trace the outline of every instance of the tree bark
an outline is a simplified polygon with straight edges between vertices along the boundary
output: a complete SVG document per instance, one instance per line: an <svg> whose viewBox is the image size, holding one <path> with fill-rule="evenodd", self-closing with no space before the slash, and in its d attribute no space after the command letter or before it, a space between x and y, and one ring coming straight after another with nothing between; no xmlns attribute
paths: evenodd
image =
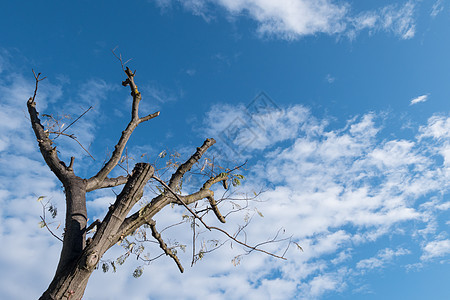
<svg viewBox="0 0 450 300"><path fill-rule="evenodd" d="M73 284L67 284L65 278L72 278L77 272L71 274L70 270L74 269L81 257L86 245L86 230L87 220L86 197L86 181L74 175L67 179L63 182L66 199L66 215L64 237L60 258L55 275L49 287L40 299L81 299L82 295L74 298L75 294L71 295L71 291L79 290L80 288L79 284L75 284L79 286L78 288L73 288ZM87 279L85 284L81 287L83 293L87 283Z"/></svg>
<svg viewBox="0 0 450 300"><path fill-rule="evenodd" d="M143 163L137 163L131 176L114 203L110 208L103 221L100 225L90 244L86 245L86 225L87 221L86 212L86 202L85 198L86 190L86 180L80 178L75 176L65 183L66 200L67 204L66 221L66 229L60 261L54 278L48 288L41 297L42 300L55 299L80 299L83 295L89 279L91 275L104 253L122 238L117 233L124 220L131 209L139 200L142 196L144 187L154 173L154 169L151 165Z"/></svg>

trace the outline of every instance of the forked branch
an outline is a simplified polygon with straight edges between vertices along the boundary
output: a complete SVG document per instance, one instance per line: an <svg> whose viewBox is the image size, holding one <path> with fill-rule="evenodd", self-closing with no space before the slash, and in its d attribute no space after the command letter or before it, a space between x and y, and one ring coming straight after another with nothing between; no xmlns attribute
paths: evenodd
<svg viewBox="0 0 450 300"><path fill-rule="evenodd" d="M259 246L251 246L244 242L240 241L235 237L231 235L226 231L220 228L212 226L207 225L198 214L197 214L191 209L190 209L180 196L174 191L166 184L161 179L153 177L153 178L157 180L178 199L178 200L189 212L205 226L205 228L211 231L214 230L221 232L227 236L228 238L245 247L252 250L252 251L256 251L261 252L273 257L281 259L286 260L286 258L264 250L259 248L257 247Z"/></svg>
<svg viewBox="0 0 450 300"><path fill-rule="evenodd" d="M52 142L47 132L45 132L44 127L41 123L38 116L39 114L36 109L36 104L35 100L38 88L39 82L46 78L40 78L40 72L36 75L34 71L33 72L35 79L35 88L33 96L29 98L27 102L27 106L30 117L31 124L38 142L40 150L45 161L52 171L63 183L66 182L68 177L72 172L58 157L56 149L57 148L52 146Z"/></svg>
<svg viewBox="0 0 450 300"><path fill-rule="evenodd" d="M152 234L153 237L157 240L159 244L161 249L163 250L165 254L169 256L174 260L178 267L181 273L183 273L184 269L175 253L170 249L168 248L166 243L163 240L160 234L156 229L156 222L152 219L147 223L150 227Z"/></svg>
<svg viewBox="0 0 450 300"><path fill-rule="evenodd" d="M186 162L179 166L175 173L172 176L169 182L170 189L171 188L177 190L179 184L181 180L185 173L189 171L195 163L197 163L202 156L207 150L210 147L215 144L216 141L212 138L207 138L209 139L206 139L201 147L198 147L196 151Z"/></svg>
<svg viewBox="0 0 450 300"><path fill-rule="evenodd" d="M158 212L173 201L174 198L166 188L166 192L164 192L152 199L152 201L143 207L137 212L126 218L113 239L116 240L123 236L128 236L141 226L145 224ZM180 181L185 173L190 170L193 165L198 161L207 149L215 143L215 139L207 139L201 147L197 148L196 152L190 158L190 159L179 167L172 177L172 183L176 185L175 183Z"/></svg>
<svg viewBox="0 0 450 300"><path fill-rule="evenodd" d="M124 71L127 75L127 79L121 83L122 85L127 86L129 85L131 90L131 96L133 97L132 106L132 114L131 119L128 125L122 134L118 142L115 146L114 150L110 158L99 172L94 176L88 179L87 188L90 191L103 187L102 183L107 177L110 172L116 167L119 162L126 145L132 133L139 124L146 121L158 116L160 112L159 111L141 118L139 118L138 112L139 108L139 104L141 100L141 94L138 90L137 86L134 81L135 74L127 67Z"/></svg>
<svg viewBox="0 0 450 300"><path fill-rule="evenodd" d="M102 245L104 252L118 241L112 237L116 235L125 218L136 203L139 201L143 194L143 190L148 181L154 173L154 167L145 163L136 164L132 174L123 188L121 193L117 196L116 200L101 223L96 233L93 238L93 244Z"/></svg>

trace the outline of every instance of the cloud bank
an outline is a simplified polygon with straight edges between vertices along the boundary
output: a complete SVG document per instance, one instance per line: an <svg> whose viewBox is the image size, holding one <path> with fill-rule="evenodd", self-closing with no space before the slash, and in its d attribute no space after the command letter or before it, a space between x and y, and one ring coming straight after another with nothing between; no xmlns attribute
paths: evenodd
<svg viewBox="0 0 450 300"><path fill-rule="evenodd" d="M221 146L240 150L241 159L263 155L248 177L266 187L267 191L262 196L267 202L259 203L258 208L264 215L264 219L255 220L257 232L270 232L271 228L283 228L292 233L305 251L300 254L292 254L295 259L277 269L282 275L278 279L296 284L301 295L307 299L319 297L330 291L340 291L349 288L345 283L374 270L395 264L399 256L410 258L410 265L448 256L449 247L445 224L438 222L438 217L450 209L448 198L450 171L450 116L436 115L429 118L427 124L416 128L415 136L410 139L387 138L382 124L387 116L383 114L369 113L348 120L345 127L330 129L331 120L315 118L305 106L296 105L291 107L258 114L246 114L245 108L222 107L212 108L207 120L209 126L208 134L225 135L229 138L220 140ZM361 259L355 259L362 254L360 248L369 243L374 251L373 256ZM227 122L233 122L241 129L234 129L234 135L229 135ZM406 246L400 240L409 235L417 237ZM388 235L390 240L388 245L380 241ZM414 248L422 249L421 253L412 252ZM287 298L296 296L295 292ZM253 236L250 229L248 235Z"/></svg>
<svg viewBox="0 0 450 300"><path fill-rule="evenodd" d="M251 193L264 187L263 202L253 203L263 217L255 213L246 232L250 244L271 239L278 229L283 237L291 236L302 247L303 251L290 247L286 253L288 261L279 261L263 255L242 256L243 262L236 267L231 263L234 257L243 253L241 248L227 243L181 275L169 259L161 258L146 268L142 277L136 281L131 275L138 262L130 260L115 273L102 274L100 270L94 273L85 295L86 299L111 299L116 298L139 299L177 299L182 295L183 299L316 299L329 293L361 288L360 284L370 272L394 266L408 268L398 263L398 259L407 260L408 265L432 263L437 260L446 260L450 252L447 228L440 217L450 211L448 196L450 177L450 116L441 113L431 116L426 123L416 127L410 138L396 138L390 128L384 128L385 113L370 112L348 119L344 126L336 127L331 118L318 118L305 106L278 107L263 95L264 105L242 106L213 106L204 121L209 135L217 136L217 148L225 149L238 160L253 159L241 191ZM23 111L26 100L32 92L33 83L18 74L0 81L0 93L6 96L0 104L4 114L0 121L1 130L0 169L12 171L0 173L0 197L1 239L6 246L0 249L0 273L3 279L0 286L3 295L9 299L37 298L51 280L60 248L60 243L38 226L41 208L36 199L43 194L63 208L63 195L58 183L43 162ZM183 264L189 264L191 239L189 223L164 232L164 239L188 244L188 252L179 254ZM167 208L156 220L161 229L180 220L184 210ZM101 216L104 205L111 202L111 196L98 195L96 199L87 203L96 216ZM60 93L49 93L45 89L58 90L58 85L42 86L40 101L41 107L51 104ZM232 233L245 216L231 215L226 226ZM285 250L280 244L270 244L264 249L278 253ZM86 142L95 134L95 128L86 125ZM122 249L116 248L108 255L113 258L122 254ZM105 90L107 84L99 81L94 90ZM102 94L85 91L100 100L106 97ZM17 282L28 285L26 290L18 286Z"/></svg>
<svg viewBox="0 0 450 300"><path fill-rule="evenodd" d="M362 29L370 32L381 31L390 32L402 39L409 39L415 36L415 21L414 17L415 1L407 1L402 5L390 5L373 10L360 12L355 12L350 3L345 1L319 0L282 0L276 1L254 0L190 0L186 1L166 0L156 0L155 3L164 10L174 5L179 5L196 15L200 15L208 21L215 16L214 10L218 7L222 8L230 18L249 17L257 23L257 32L260 36L294 40L310 35L323 34L345 36L353 39Z"/></svg>

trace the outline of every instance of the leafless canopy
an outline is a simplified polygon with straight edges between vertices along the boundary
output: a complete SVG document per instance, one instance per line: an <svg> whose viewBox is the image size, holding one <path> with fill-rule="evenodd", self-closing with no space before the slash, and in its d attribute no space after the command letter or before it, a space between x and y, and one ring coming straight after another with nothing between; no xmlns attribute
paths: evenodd
<svg viewBox="0 0 450 300"><path fill-rule="evenodd" d="M52 135L74 137L60 130L54 131L44 128L39 118L39 114L36 108L36 99L39 82L44 79L33 72L35 79L35 90L33 96L29 98L27 105L32 127L36 136L40 151L47 165L62 183L65 191L66 203L65 230L60 260L53 280L40 299L81 299L90 275L98 265L104 253L115 244L138 232L140 228L145 227L151 229L151 235L165 254L173 259L182 273L183 268L173 248L167 245L158 231L153 217L167 205L179 205L185 208L193 225L195 246L195 228L199 223L207 230L220 232L225 238L243 246L249 252L258 251L277 258L285 259L284 255L277 255L261 248L265 243L278 241L277 238L257 245L250 245L238 238L239 233L244 230L245 226L240 228L239 232L232 234L218 227L208 225L202 217L211 210L220 222L225 223L227 218L220 212L218 203L224 200L223 196L217 201L212 188L216 183L222 183L227 190L229 180L233 178L234 174L241 166L218 173L211 171L199 189L191 194L181 194L181 185L185 176L201 159L207 150L215 144L215 139L207 138L184 163L178 164L174 172L167 181L160 178L155 171L155 167L148 163L137 163L131 173L124 176L109 177L113 169L119 165L131 135L138 125L159 116L160 111L144 116L139 116L139 105L142 98L134 79L136 74L123 64L119 56L126 77L122 85L130 88L132 100L131 117L129 123L123 131L111 155L97 173L89 178L82 178L76 175L75 157L72 157L68 165L59 158ZM114 187L124 185L102 221L97 220L87 227L86 193L100 189ZM161 188L158 194L135 213L130 214L131 210L143 196L144 188L150 182L158 184ZM200 211L190 206L202 199L207 199L208 206ZM91 238L87 238L86 234L96 226L97 229ZM43 217L44 227L51 230Z"/></svg>

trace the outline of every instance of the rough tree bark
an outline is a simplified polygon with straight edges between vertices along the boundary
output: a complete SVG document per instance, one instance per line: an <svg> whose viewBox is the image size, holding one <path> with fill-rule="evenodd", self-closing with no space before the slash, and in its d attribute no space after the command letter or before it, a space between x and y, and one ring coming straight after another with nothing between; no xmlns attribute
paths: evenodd
<svg viewBox="0 0 450 300"><path fill-rule="evenodd" d="M229 179L230 173L223 173L209 178L197 192L189 195L180 195L176 193L184 176L215 142L212 138L206 140L185 163L181 164L173 174L167 185L154 175L154 167L146 163L137 163L129 176L121 176L114 178L108 178L109 174L120 161L127 142L135 128L141 123L152 119L158 116L159 112L154 113L143 117L139 117L139 103L142 99L134 80L135 75L128 67L124 70L126 78L121 85L130 87L132 99L131 120L118 141L110 158L98 172L90 178L82 178L76 175L74 169L74 156L68 166L58 158L58 154L49 133L41 123L36 106L36 95L41 74L35 75L36 85L34 95L28 100L27 105L32 127L35 133L42 156L51 170L63 184L66 200L66 212L64 238L59 262L53 279L48 288L39 299L81 299L83 295L90 276L96 267L100 259L107 250L145 224L149 225L152 231L152 235L159 243L163 251L174 259L182 273L183 269L177 258L165 244L156 230L152 217L169 204L176 204L185 206L194 217L199 219L209 230L214 229L224 232L231 240L235 238L219 228L207 226L200 217L186 206L202 199L208 199L212 210L221 222L225 222L225 218L221 214L214 199L214 192L210 189L213 184ZM86 194L97 189L119 186L124 185L123 189L109 209L105 217L97 226L97 230L91 240L86 241L87 221ZM161 182L164 187L164 191L153 199L136 213L128 215L133 206L139 201L142 196L145 185L152 178ZM237 241L251 249L277 256Z"/></svg>

